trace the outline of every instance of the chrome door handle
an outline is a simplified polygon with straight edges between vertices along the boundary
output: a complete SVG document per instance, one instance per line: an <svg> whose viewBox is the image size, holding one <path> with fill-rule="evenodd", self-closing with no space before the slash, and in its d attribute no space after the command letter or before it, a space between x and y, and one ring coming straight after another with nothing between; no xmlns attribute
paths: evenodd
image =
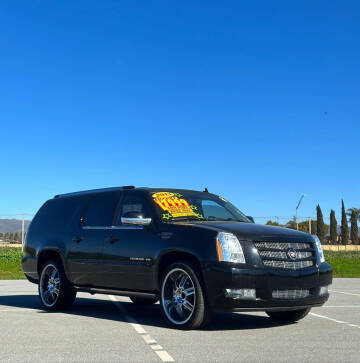
<svg viewBox="0 0 360 363"><path fill-rule="evenodd" d="M73 241L77 243L81 242L83 240L82 236L78 235L74 237L73 236L72 241Z"/></svg>
<svg viewBox="0 0 360 363"><path fill-rule="evenodd" d="M114 243L118 241L119 239L118 238L114 236L110 236L107 240L108 242L113 244Z"/></svg>

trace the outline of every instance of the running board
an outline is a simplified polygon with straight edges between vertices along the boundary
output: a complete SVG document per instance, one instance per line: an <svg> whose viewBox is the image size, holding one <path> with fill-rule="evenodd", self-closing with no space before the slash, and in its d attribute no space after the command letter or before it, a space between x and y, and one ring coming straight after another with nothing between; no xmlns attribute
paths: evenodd
<svg viewBox="0 0 360 363"><path fill-rule="evenodd" d="M124 296L131 297L146 298L153 299L158 298L158 294L154 293L142 292L135 291L119 290L105 289L101 288L87 287L74 286L74 289L79 292L86 292L92 294L104 294L111 295Z"/></svg>

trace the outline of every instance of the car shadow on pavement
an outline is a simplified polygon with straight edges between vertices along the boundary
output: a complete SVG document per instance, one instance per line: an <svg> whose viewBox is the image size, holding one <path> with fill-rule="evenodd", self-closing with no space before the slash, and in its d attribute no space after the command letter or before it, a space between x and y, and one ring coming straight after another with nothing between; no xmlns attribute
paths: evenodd
<svg viewBox="0 0 360 363"><path fill-rule="evenodd" d="M245 313L215 313L213 320L201 330L205 331L240 330L248 330L270 328L286 324L276 323L264 315L253 315ZM123 322L127 321L126 317L121 313L111 301L106 299L86 298L78 297L71 308L60 313L79 316ZM146 326L151 326L163 328L169 328L164 320L161 312L159 304L144 307L136 305L130 302L120 302L129 315L136 319L139 324ZM40 314L54 314L42 309L37 295L4 295L0 297L0 305L10 307L39 310Z"/></svg>

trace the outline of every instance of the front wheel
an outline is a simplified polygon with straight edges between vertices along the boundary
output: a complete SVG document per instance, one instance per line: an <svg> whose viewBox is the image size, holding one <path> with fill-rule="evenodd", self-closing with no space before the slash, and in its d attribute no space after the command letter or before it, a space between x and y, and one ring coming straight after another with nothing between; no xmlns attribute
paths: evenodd
<svg viewBox="0 0 360 363"><path fill-rule="evenodd" d="M168 267L162 277L161 286L160 303L163 315L168 324L173 327L179 329L196 329L208 322L210 319L210 311L206 303L204 291L196 267L189 262L180 262L172 264Z"/></svg>
<svg viewBox="0 0 360 363"><path fill-rule="evenodd" d="M284 322L295 322L304 318L310 312L311 308L304 308L306 309L287 311L272 311L274 312L268 311L266 312L271 319L275 321Z"/></svg>
<svg viewBox="0 0 360 363"><path fill-rule="evenodd" d="M76 291L72 287L66 277L61 263L57 259L53 259L46 262L43 266L40 277L39 286L38 285L40 299L41 303L46 310L62 310L72 305L76 297Z"/></svg>

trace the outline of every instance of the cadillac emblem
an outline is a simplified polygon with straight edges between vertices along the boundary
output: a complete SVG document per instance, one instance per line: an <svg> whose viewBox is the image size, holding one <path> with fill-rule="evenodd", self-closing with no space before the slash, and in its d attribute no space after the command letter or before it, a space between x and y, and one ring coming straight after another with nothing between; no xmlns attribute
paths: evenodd
<svg viewBox="0 0 360 363"><path fill-rule="evenodd" d="M293 248L289 248L287 251L287 256L290 258L288 259L295 260L297 259L297 251Z"/></svg>

